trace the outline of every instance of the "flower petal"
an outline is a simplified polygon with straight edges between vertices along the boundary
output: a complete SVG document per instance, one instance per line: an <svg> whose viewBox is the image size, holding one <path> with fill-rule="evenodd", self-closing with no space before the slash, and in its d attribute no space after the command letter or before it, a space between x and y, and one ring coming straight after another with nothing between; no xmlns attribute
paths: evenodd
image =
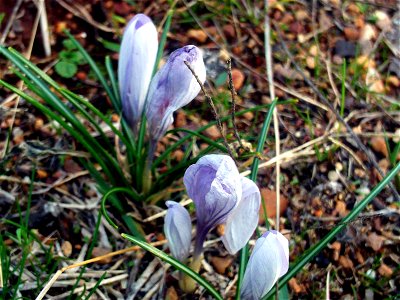
<svg viewBox="0 0 400 300"><path fill-rule="evenodd" d="M283 235L276 231L272 230L267 232L261 237L258 239L251 255L245 272L241 289L241 299L250 300L258 300L265 296L274 285L278 279L280 277L285 274L287 270L283 272L288 264L288 243L287 239Z"/></svg>
<svg viewBox="0 0 400 300"><path fill-rule="evenodd" d="M261 200L260 192L256 184L250 179L243 177L241 178L242 186L242 196L240 202L232 212L228 216L225 227L225 234L221 237L225 247L230 254L234 254L246 245L246 244L254 232L257 226L259 217L259 212Z"/></svg>
<svg viewBox="0 0 400 300"><path fill-rule="evenodd" d="M184 183L188 193L195 203L198 226L204 226L210 229L219 223L224 222L227 216L237 204L242 192L241 182L241 178L234 162L229 156L225 155L211 154L200 158L198 162L187 169L184 176Z"/></svg>
<svg viewBox="0 0 400 300"><path fill-rule="evenodd" d="M188 62L202 83L204 83L206 76L206 72L201 52L196 46L188 45L173 52L170 56L167 62L156 74L152 80L149 89L146 107L146 114L151 140L156 141L163 136L173 121L173 112L187 104L195 98L200 90L200 86L193 75L184 62Z"/></svg>
<svg viewBox="0 0 400 300"><path fill-rule="evenodd" d="M191 227L192 229L191 220L189 214L185 208L178 203L173 201L167 201L166 204L168 208L166 216L165 215L164 231L167 238L170 250L173 256L180 261L184 261L188 257L191 243Z"/></svg>
<svg viewBox="0 0 400 300"><path fill-rule="evenodd" d="M120 49L118 71L119 82L123 113L125 118L135 131L142 114L156 59L158 47L158 36L156 28L149 17L143 14L137 14L128 24L124 32Z"/></svg>

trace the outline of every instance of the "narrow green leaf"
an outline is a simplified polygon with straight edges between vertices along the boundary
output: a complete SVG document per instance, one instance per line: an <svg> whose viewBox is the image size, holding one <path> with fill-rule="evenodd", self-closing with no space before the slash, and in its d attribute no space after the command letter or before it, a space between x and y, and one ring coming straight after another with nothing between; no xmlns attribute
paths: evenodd
<svg viewBox="0 0 400 300"><path fill-rule="evenodd" d="M384 187L390 183L394 176L400 172L400 161L382 180L379 184L375 186L373 190L350 211L348 215L341 220L338 225L337 225L324 237L315 245L305 252L290 268L287 274L282 277L279 281L281 285L285 284L293 277L308 263L323 249L331 242L333 238L345 228L349 222L353 221L364 208L381 192ZM262 299L267 300L271 296L275 294L275 287Z"/></svg>
<svg viewBox="0 0 400 300"><path fill-rule="evenodd" d="M126 239L137 245L156 256L162 260L168 263L177 269L183 272L187 275L193 279L200 285L204 287L215 299L219 300L223 300L222 296L218 293L210 283L204 279L198 274L177 260L158 249L146 242L138 240L138 239L132 236L122 233L121 236Z"/></svg>
<svg viewBox="0 0 400 300"><path fill-rule="evenodd" d="M271 105L264 121L259 140L256 150L257 153L262 153L263 151L268 132L272 118L274 109L277 103L277 98L271 104ZM237 285L237 289L235 299L238 300L240 299L240 290L243 278L247 263L249 254L249 248L248 244L240 250L240 261L239 268ZM256 182L258 172L259 158L255 156L252 164L250 178L252 181Z"/></svg>

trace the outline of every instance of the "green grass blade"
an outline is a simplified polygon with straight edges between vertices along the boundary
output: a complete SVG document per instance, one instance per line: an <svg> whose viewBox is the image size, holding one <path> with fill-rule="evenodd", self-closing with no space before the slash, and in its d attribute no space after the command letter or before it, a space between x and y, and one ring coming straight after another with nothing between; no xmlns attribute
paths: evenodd
<svg viewBox="0 0 400 300"><path fill-rule="evenodd" d="M119 103L121 102L120 97L118 83L116 79L112 64L111 60L109 56L106 56L105 61L105 65L111 85L114 96L117 101L115 102ZM120 112L121 107L114 107L119 114Z"/></svg>
<svg viewBox="0 0 400 300"><path fill-rule="evenodd" d="M141 241L134 237L123 233L121 236L126 239L139 246L143 249L151 253L155 256L168 263L177 269L183 272L187 275L193 279L200 285L204 287L215 299L219 300L223 300L222 296L218 293L210 283L204 279L198 274L177 260L168 255L164 252L158 249L146 242Z"/></svg>
<svg viewBox="0 0 400 300"><path fill-rule="evenodd" d="M117 161L92 137L83 124L79 121L71 110L63 103L61 99L50 90L46 83L42 81L40 77L36 76L29 68L35 69L35 66L31 62L16 55L1 46L0 47L0 52L10 60L20 71L26 75L26 79L25 76L20 77L26 84L31 86L35 85L40 91L39 95L55 110L64 117L67 122L71 123L72 127L84 137L85 141L84 146L89 145L92 151L87 150L93 155L93 149L100 153L103 160L108 166L108 169L113 170L109 177L111 181L115 178L120 178L124 180L126 184L128 184ZM32 80L31 84L28 79Z"/></svg>
<svg viewBox="0 0 400 300"><path fill-rule="evenodd" d="M98 155L98 151L89 144L87 142L84 137L58 115L35 99L19 90L13 86L2 80L0 80L0 84L18 95L34 106L52 119L56 121L80 143L84 146L98 163L102 166L103 170L108 176L112 176L112 172L108 168L108 167L104 162L102 158Z"/></svg>
<svg viewBox="0 0 400 300"><path fill-rule="evenodd" d="M280 285L284 285L293 277L325 247L333 238L345 228L347 224L355 219L358 215L382 190L386 185L388 185L395 175L397 175L400 171L400 163L398 163L383 179L379 184L375 186L373 190L351 210L349 214L345 217L321 240L315 245L311 248L300 258L297 261L294 265L292 265L287 274L282 277L279 281ZM265 300L275 294L275 287L262 299Z"/></svg>
<svg viewBox="0 0 400 300"><path fill-rule="evenodd" d="M270 108L264 121L259 141L257 145L256 152L261 154L263 150L272 118L274 109L277 103L277 98L271 104ZM249 253L249 249L248 244L240 251L240 261L239 268L237 285L237 289L235 299L240 299L240 289L246 267L248 259ZM256 182L257 174L258 174L259 158L255 155L251 168L251 173L249 177L252 181Z"/></svg>
<svg viewBox="0 0 400 300"><path fill-rule="evenodd" d="M154 67L153 71L153 75L157 72L158 68L158 66L162 57L164 49L166 43L167 35L169 32L173 14L174 14L174 10L172 6L167 13L168 15L166 20L165 25L162 32L162 36L161 36L157 53L156 61Z"/></svg>
<svg viewBox="0 0 400 300"><path fill-rule="evenodd" d="M188 135L187 135L172 145L164 151L162 155L161 155L154 161L153 166L153 170L164 160L176 149L189 139L192 137ZM248 112L251 112L260 110L265 108L269 108L272 104L265 104L261 105L255 106L254 107L235 112L235 116L239 116L243 115ZM208 123L208 124L201 127L194 131L194 132L199 133L217 124L217 122L216 121L212 121ZM278 105L282 105L294 103L294 101L290 100L286 101L281 101L276 104ZM221 122L224 122L231 119L231 116L226 116L221 118ZM166 132L169 133L170 131Z"/></svg>
<svg viewBox="0 0 400 300"><path fill-rule="evenodd" d="M115 98L115 96L102 73L96 63L89 54L82 46L69 32L70 31L65 30L64 32L76 47L78 50L83 56L100 82L106 92L112 103L114 107L117 111L120 111L121 107L121 106L120 102L118 98Z"/></svg>

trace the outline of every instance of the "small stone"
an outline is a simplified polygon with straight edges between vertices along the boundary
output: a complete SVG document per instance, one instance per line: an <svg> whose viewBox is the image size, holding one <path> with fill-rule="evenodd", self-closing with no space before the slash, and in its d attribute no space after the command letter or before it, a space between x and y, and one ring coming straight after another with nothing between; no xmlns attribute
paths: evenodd
<svg viewBox="0 0 400 300"><path fill-rule="evenodd" d="M82 71L79 71L78 73L77 71L76 78L82 81L86 80L87 78L87 73Z"/></svg>
<svg viewBox="0 0 400 300"><path fill-rule="evenodd" d="M307 67L311 69L315 69L316 64L315 61L315 57L309 56L306 59L306 63Z"/></svg>
<svg viewBox="0 0 400 300"><path fill-rule="evenodd" d="M225 225L223 224L218 224L216 228L216 233L217 231L218 236L223 236L225 233Z"/></svg>
<svg viewBox="0 0 400 300"><path fill-rule="evenodd" d="M211 258L211 263L214 267L216 271L220 274L225 274L226 269L232 265L233 259L232 257L219 257L215 256Z"/></svg>
<svg viewBox="0 0 400 300"><path fill-rule="evenodd" d="M210 127L205 130L205 135L215 140L221 137L221 134L217 126L215 125L214 125Z"/></svg>
<svg viewBox="0 0 400 300"><path fill-rule="evenodd" d="M234 26L231 24L227 24L223 26L223 31L227 38L235 38L236 35Z"/></svg>
<svg viewBox="0 0 400 300"><path fill-rule="evenodd" d="M34 124L34 128L35 130L39 130L43 127L44 123L43 119L41 118L36 118Z"/></svg>
<svg viewBox="0 0 400 300"><path fill-rule="evenodd" d="M397 88L400 87L400 79L398 77L391 75L386 78L386 83L391 85Z"/></svg>
<svg viewBox="0 0 400 300"><path fill-rule="evenodd" d="M72 244L68 241L64 241L61 246L62 253L63 253L65 257L70 257L70 256L72 253Z"/></svg>
<svg viewBox="0 0 400 300"><path fill-rule="evenodd" d="M254 119L254 113L249 111L249 112L244 113L243 116L246 120L250 121Z"/></svg>
<svg viewBox="0 0 400 300"><path fill-rule="evenodd" d="M48 177L48 175L47 171L46 171L42 169L38 169L36 173L37 173L37 177L40 179L44 179Z"/></svg>
<svg viewBox="0 0 400 300"><path fill-rule="evenodd" d="M275 218L276 216L276 191L271 190L266 188L263 188L259 191L261 191L262 201L263 199L266 209L268 218ZM289 203L288 199L280 193L280 213L281 215L285 212L287 208ZM265 222L263 205L261 205L259 214L260 218L259 219L259 223Z"/></svg>
<svg viewBox="0 0 400 300"><path fill-rule="evenodd" d="M92 252L92 256L95 257L100 257L110 253L111 252L109 249L98 247L94 247ZM97 262L97 263L102 264L108 264L112 262L112 257L106 257Z"/></svg>
<svg viewBox="0 0 400 300"><path fill-rule="evenodd" d="M177 292L173 286L172 286L168 288L166 293L165 298L167 300L179 300L179 297Z"/></svg>
<svg viewBox="0 0 400 300"><path fill-rule="evenodd" d="M335 169L339 172L341 172L343 169L343 165L341 164L343 163L337 162L335 164Z"/></svg>
<svg viewBox="0 0 400 300"><path fill-rule="evenodd" d="M362 30L360 34L359 42L360 41L371 41L371 40L376 38L377 37L377 33L375 29L372 25L368 24L366 24Z"/></svg>
<svg viewBox="0 0 400 300"><path fill-rule="evenodd" d="M348 269L352 269L354 267L353 263L348 257L344 256L340 256L339 259L339 263L343 268Z"/></svg>
<svg viewBox="0 0 400 300"><path fill-rule="evenodd" d="M305 287L304 286L299 284L296 279L295 276L288 281L288 284L291 290L292 291L296 294L299 294L304 292L305 291Z"/></svg>
<svg viewBox="0 0 400 300"><path fill-rule="evenodd" d="M309 19L310 15L309 14L306 10L299 10L295 12L295 16L296 20L301 21L305 21L303 20Z"/></svg>
<svg viewBox="0 0 400 300"><path fill-rule="evenodd" d="M178 110L175 117L175 128L182 128L186 126L187 124L186 115L184 111L182 110Z"/></svg>
<svg viewBox="0 0 400 300"><path fill-rule="evenodd" d="M172 158L179 162L182 160L185 154L184 153L182 150L178 149L179 150L174 151L172 155Z"/></svg>
<svg viewBox="0 0 400 300"><path fill-rule="evenodd" d="M334 213L339 215L339 216L343 217L347 215L346 204L344 201L337 201L335 208Z"/></svg>
<svg viewBox="0 0 400 300"><path fill-rule="evenodd" d="M379 11L375 11L374 15L376 19L377 19L376 24L381 30L385 31L390 30L392 26L392 22L386 12L378 10Z"/></svg>
<svg viewBox="0 0 400 300"><path fill-rule="evenodd" d="M378 269L379 274L386 277L391 277L393 275L393 271L390 267L383 263L382 263Z"/></svg>
<svg viewBox="0 0 400 300"><path fill-rule="evenodd" d="M339 180L339 176L337 172L333 170L332 170L328 172L328 178L330 182L337 182Z"/></svg>
<svg viewBox="0 0 400 300"><path fill-rule="evenodd" d="M318 47L316 45L312 45L309 50L309 54L312 56L314 56L314 57L318 55Z"/></svg>
<svg viewBox="0 0 400 300"><path fill-rule="evenodd" d="M369 234L367 238L367 242L370 247L375 251L379 251L381 248L385 239L385 238L373 232L374 233Z"/></svg>
<svg viewBox="0 0 400 300"><path fill-rule="evenodd" d="M206 41L208 37L206 33L201 29L190 29L189 31L188 29L187 35L188 37L193 39L201 43L207 42Z"/></svg>
<svg viewBox="0 0 400 300"><path fill-rule="evenodd" d="M245 77L242 71L238 69L232 69L232 77L233 85L236 91L240 90L242 88L245 78Z"/></svg>
<svg viewBox="0 0 400 300"><path fill-rule="evenodd" d="M333 248L333 260L336 261L339 259L341 247L341 243L337 241L335 241L330 247L332 250Z"/></svg>
<svg viewBox="0 0 400 300"><path fill-rule="evenodd" d="M356 44L353 42L347 41L340 39L335 43L334 49L334 53L339 56L342 57L347 58L351 58L355 57L356 51Z"/></svg>
<svg viewBox="0 0 400 300"><path fill-rule="evenodd" d="M374 150L375 151L382 154L386 157L388 157L388 151L385 140L384 138L379 136L380 137L375 137L371 138L371 145Z"/></svg>
<svg viewBox="0 0 400 300"><path fill-rule="evenodd" d="M358 40L360 36L360 32L357 28L351 27L346 27L342 30L344 30L344 34L346 38L350 41L356 41Z"/></svg>

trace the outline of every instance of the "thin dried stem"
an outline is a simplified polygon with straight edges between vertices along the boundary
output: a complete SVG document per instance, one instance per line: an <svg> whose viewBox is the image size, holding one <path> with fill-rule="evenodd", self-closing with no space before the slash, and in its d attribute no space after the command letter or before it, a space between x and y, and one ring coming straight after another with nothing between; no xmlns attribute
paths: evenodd
<svg viewBox="0 0 400 300"><path fill-rule="evenodd" d="M228 153L234 161L236 161L224 134L222 124L219 116L212 99L206 91L204 86L193 69L187 61L184 61L185 64L191 72L197 81L200 86L202 91L205 96L210 107L214 117L217 123L217 126L220 132L223 139L223 142L228 152Z"/></svg>
<svg viewBox="0 0 400 300"><path fill-rule="evenodd" d="M354 133L350 125L342 118L337 110L333 107L331 103L319 90L315 85L304 73L300 66L296 62L293 55L288 48L286 43L284 41L283 35L279 27L275 25L275 29L278 34L279 40L282 46L282 48L285 52L298 73L301 75L304 80L310 87L318 97L329 109L335 116L338 121L343 124L357 145L367 156L370 162L382 177L386 176L385 175L370 151L362 142L358 136ZM400 196L392 182L389 182L388 184L397 202L400 200Z"/></svg>
<svg viewBox="0 0 400 300"><path fill-rule="evenodd" d="M229 80L229 89L231 93L231 117L234 134L239 143L241 149L242 148L243 150L243 145L236 126L235 118L236 104L235 97L237 94L235 88L233 84L232 71L231 63L231 59L228 59L227 64Z"/></svg>
<svg viewBox="0 0 400 300"><path fill-rule="evenodd" d="M87 260L74 264L65 267L57 271L50 280L44 287L40 293L36 298L36 300L40 300L44 298L48 291L51 287L57 280L63 272L67 271L67 270L83 266L89 264L111 257L129 252L137 251L141 249L139 246L133 246L128 248L112 252L98 257ZM162 241L158 241L158 242L151 243L152 246L158 246L162 245L166 243L166 239Z"/></svg>
<svg viewBox="0 0 400 300"><path fill-rule="evenodd" d="M270 97L271 101L275 101L275 93L273 77L272 61L271 48L271 31L269 13L269 9L268 0L264 0L265 12L265 24L264 37L265 51L266 69L269 87ZM276 163L276 188L275 186L276 194L276 216L275 229L279 232L280 222L280 163L278 160ZM275 148L276 156L280 156L280 135L279 128L278 111L276 106L274 107L273 116L274 131L275 141ZM276 285L276 293L275 298L278 300L279 298L279 280L277 280Z"/></svg>

